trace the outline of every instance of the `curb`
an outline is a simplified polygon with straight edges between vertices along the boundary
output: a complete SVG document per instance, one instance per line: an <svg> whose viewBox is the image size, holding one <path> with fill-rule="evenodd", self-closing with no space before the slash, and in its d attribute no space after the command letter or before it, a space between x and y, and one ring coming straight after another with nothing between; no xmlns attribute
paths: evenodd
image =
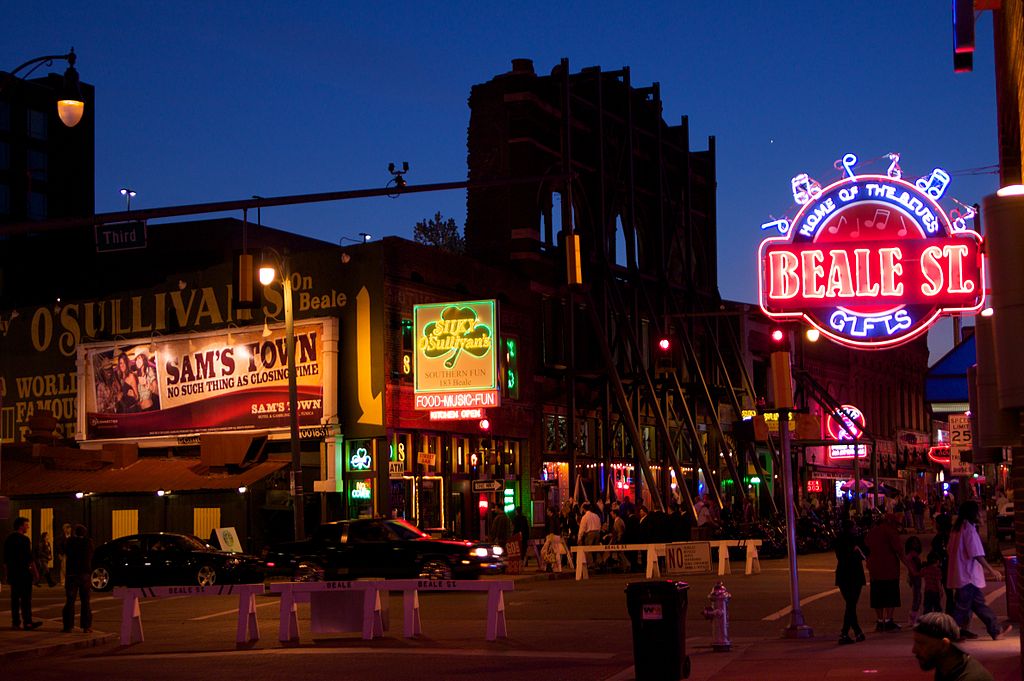
<svg viewBox="0 0 1024 681"><path fill-rule="evenodd" d="M0 651L0 661L4 661L44 656L62 651L95 647L118 640L119 635L114 633L94 635L88 639L47 644L4 651Z"/></svg>

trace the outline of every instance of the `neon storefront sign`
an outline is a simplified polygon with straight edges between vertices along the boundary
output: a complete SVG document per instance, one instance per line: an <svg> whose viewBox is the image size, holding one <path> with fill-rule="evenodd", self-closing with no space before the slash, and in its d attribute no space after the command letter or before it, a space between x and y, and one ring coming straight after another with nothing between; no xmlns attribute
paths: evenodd
<svg viewBox="0 0 1024 681"><path fill-rule="evenodd" d="M759 249L759 294L762 310L773 319L803 319L832 340L851 347L873 349L901 345L925 333L940 315L981 310L984 299L984 263L981 236L966 227L972 211L955 209L948 214L937 203L945 194L951 178L938 167L914 183L904 179L897 154L889 154L891 162L885 175L856 175L856 157L849 153L839 162L845 177L825 187L803 174L793 179L793 199L800 207L793 221L782 219L763 224L762 229L774 228L785 236L764 239Z"/></svg>
<svg viewBox="0 0 1024 681"><path fill-rule="evenodd" d="M826 415L825 425L827 434L830 438L847 444L833 445L829 447L828 454L831 459L842 459L863 458L867 456L866 446L852 444L859 440L863 434L865 427L865 418L861 410L852 405L842 405L839 409Z"/></svg>
<svg viewBox="0 0 1024 681"><path fill-rule="evenodd" d="M350 469L358 471L364 471L372 469L372 458L365 447L359 447L351 454L349 461Z"/></svg>

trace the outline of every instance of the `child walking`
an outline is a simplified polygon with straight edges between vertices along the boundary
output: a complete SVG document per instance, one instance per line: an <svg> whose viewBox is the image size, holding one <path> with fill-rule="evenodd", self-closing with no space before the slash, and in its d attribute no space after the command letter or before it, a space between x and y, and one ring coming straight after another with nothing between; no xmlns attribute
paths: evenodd
<svg viewBox="0 0 1024 681"><path fill-rule="evenodd" d="M942 559L941 553L933 550L927 555L927 561L923 564L920 572L923 583L923 613L936 612L942 612L941 600L943 591Z"/></svg>

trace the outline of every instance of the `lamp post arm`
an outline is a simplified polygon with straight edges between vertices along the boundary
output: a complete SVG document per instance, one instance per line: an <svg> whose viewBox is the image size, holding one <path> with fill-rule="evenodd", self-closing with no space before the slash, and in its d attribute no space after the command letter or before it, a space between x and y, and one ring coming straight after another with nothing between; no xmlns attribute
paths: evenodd
<svg viewBox="0 0 1024 681"><path fill-rule="evenodd" d="M49 55L33 58L21 64L11 71L6 73L6 77L0 80L0 91L2 91L8 82L19 78L24 79L28 77L37 68L41 65L45 64L49 66L56 60L62 60L67 61L70 66L74 67L77 57L72 48L68 54L60 55ZM34 67L22 76L18 76L18 73L30 66Z"/></svg>
<svg viewBox="0 0 1024 681"><path fill-rule="evenodd" d="M286 260L282 258L282 275L286 332L286 348L288 375L289 417L291 464L294 494L293 501L294 531L295 540L299 541L305 538L304 525L304 493L303 489L297 391L296 358L293 305L293 293L290 268Z"/></svg>

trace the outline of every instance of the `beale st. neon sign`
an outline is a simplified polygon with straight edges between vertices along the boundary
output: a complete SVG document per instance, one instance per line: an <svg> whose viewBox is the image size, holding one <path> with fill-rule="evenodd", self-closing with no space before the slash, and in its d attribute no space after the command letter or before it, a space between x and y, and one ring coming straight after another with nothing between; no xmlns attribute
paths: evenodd
<svg viewBox="0 0 1024 681"><path fill-rule="evenodd" d="M951 178L940 168L913 183L903 180L896 153L888 155L892 161L886 174L858 175L853 170L858 158L848 153L840 162L846 176L823 188L804 173L792 179L793 197L800 208L794 220L778 220L762 225L762 229L775 228L785 236L765 239L759 248L761 309L772 319L803 319L839 344L866 349L893 347L921 336L940 315L980 310L984 299L984 266L980 235L966 227L973 211L947 213L939 205Z"/></svg>

